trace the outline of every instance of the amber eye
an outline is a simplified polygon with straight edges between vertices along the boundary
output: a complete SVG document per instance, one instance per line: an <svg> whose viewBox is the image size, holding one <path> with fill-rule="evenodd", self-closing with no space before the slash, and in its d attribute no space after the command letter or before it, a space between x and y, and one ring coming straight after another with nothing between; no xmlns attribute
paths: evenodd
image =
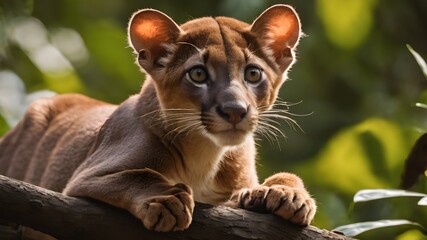
<svg viewBox="0 0 427 240"><path fill-rule="evenodd" d="M260 81L262 79L263 75L263 71L259 67L251 66L250 66L245 69L245 73L244 75L245 81L249 82L250 83L256 83Z"/></svg>
<svg viewBox="0 0 427 240"><path fill-rule="evenodd" d="M194 67L187 72L187 76L188 78L196 83L201 83L205 82L208 78L208 75L205 69L201 67Z"/></svg>

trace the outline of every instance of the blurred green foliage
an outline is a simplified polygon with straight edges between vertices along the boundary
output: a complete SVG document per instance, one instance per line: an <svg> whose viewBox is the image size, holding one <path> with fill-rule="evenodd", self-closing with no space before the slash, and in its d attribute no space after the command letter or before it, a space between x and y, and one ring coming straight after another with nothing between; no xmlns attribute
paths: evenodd
<svg viewBox="0 0 427 240"><path fill-rule="evenodd" d="M341 48L350 49L356 48L364 42L369 35L373 25L373 21L375 6L377 2L376 0L366 0L362 1L358 0L349 0L345 1L335 0L320 0L318 3L318 14L325 27L325 33L329 40Z"/></svg>
<svg viewBox="0 0 427 240"><path fill-rule="evenodd" d="M388 237L392 231L394 236L412 229L417 229L422 233L427 235L427 230L421 224L403 219L398 219L399 215L394 215L394 219L377 219L374 221L366 221L340 226L334 229L336 231L343 232L346 236L357 237L363 239L381 239L384 235L384 231L388 231ZM398 212L403 216L412 216L412 212L409 215L407 211L400 211L403 209L409 209L426 210L424 206L427 206L427 194L395 189L365 189L357 192L353 199L355 206L355 210L360 209L359 204L366 208L367 207L366 203L373 201L377 201L382 202L382 204L404 203L403 207L398 207L399 211L395 211L396 207L394 207L393 212ZM416 205L411 205L414 199L409 198L414 198L418 201ZM380 214L376 217L383 217L384 214ZM392 216L389 212L387 216Z"/></svg>
<svg viewBox="0 0 427 240"><path fill-rule="evenodd" d="M306 1L242 0L177 1L153 0L138 1L64 0L0 0L0 77L0 83L10 81L3 76L15 76L24 83L25 88L15 88L8 84L0 84L5 89L1 94L14 93L19 104L11 103L10 97L0 97L0 134L5 133L6 123L15 123L16 119L9 120L4 113L6 108L13 112L22 113L17 107L4 107L10 105L19 106L23 109L31 99L52 94L41 90L48 89L58 93L79 92L106 101L117 103L138 92L145 77L136 66L126 38L126 28L129 17L135 10L148 7L158 9L166 13L179 23L202 16L226 15L250 22L267 7L277 3L286 3L295 7L301 18L303 30L308 36L302 39L298 48L298 61L289 74L290 78L279 93L282 100L289 102L301 102L290 109L292 113L309 116L294 117L305 132L297 131L283 124L287 139L280 139L280 147L263 140L259 152L259 172L262 179L278 171L292 171L302 176L307 186L319 203L319 212L314 222L319 227L328 228L368 219L383 214L393 217L405 210L405 218L427 226L427 214L425 209L420 210L407 203L397 205L377 204L357 210L358 214L347 214L355 191L366 188L394 188L398 186L405 158L419 134L427 129L427 111L414 107L415 102L427 103L427 81L405 45L410 44L423 58L427 55L427 2L423 0L400 1L396 0L310 0ZM409 231L396 238L401 239L423 239L417 231ZM420 192L427 192L425 178L414 189ZM395 236L383 235L384 239Z"/></svg>
<svg viewBox="0 0 427 240"><path fill-rule="evenodd" d="M1 135L5 134L8 130L9 129L7 123L4 118L0 115L0 135Z"/></svg>

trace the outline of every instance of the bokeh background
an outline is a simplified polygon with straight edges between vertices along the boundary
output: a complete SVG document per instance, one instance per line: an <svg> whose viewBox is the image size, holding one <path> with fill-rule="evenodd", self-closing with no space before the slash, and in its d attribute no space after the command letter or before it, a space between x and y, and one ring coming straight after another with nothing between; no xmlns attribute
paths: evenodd
<svg viewBox="0 0 427 240"><path fill-rule="evenodd" d="M28 103L38 98L60 93L77 92L110 102L119 103L140 89L144 76L135 64L126 37L127 22L132 12L142 8L155 8L169 15L178 23L203 16L231 16L250 23L266 8L277 3L286 3L295 7L300 16L305 35L298 48L298 61L289 74L290 80L284 84L280 94L282 100L294 104L289 110L302 129L284 124L279 126L287 136L276 142L260 141L259 162L258 170L261 179L280 171L290 171L302 176L307 187L318 201L319 211L313 224L319 227L330 229L344 224L381 219L407 219L427 226L427 207L416 206L416 200L407 198L353 205L352 197L358 190L372 188L398 188L405 160L414 142L427 128L427 110L415 106L416 102L427 103L427 81L407 47L407 43L423 57L427 58L427 0L317 0L293 1L251 0L185 0L177 1L155 0L128 1L120 0L0 0L0 136L16 124ZM419 231L403 228L389 228L379 233L382 239L426 239ZM424 175L412 190L427 193L426 180Z"/></svg>

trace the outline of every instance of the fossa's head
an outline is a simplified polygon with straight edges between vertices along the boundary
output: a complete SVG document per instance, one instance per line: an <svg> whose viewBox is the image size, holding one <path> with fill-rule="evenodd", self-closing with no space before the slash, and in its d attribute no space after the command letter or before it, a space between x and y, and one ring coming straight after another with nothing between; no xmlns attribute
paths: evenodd
<svg viewBox="0 0 427 240"><path fill-rule="evenodd" d="M164 125L174 135L194 133L206 136L220 146L229 146L241 144L260 125L260 115L270 109L275 101L279 90L286 77L286 72L294 61L294 50L301 34L299 18L292 7L285 5L275 5L262 13L251 25L231 18L223 17L194 19L180 26L166 15L158 11L149 9L138 11L132 16L128 30L130 44L138 55L137 62L154 82L160 104L162 116L166 123Z"/></svg>

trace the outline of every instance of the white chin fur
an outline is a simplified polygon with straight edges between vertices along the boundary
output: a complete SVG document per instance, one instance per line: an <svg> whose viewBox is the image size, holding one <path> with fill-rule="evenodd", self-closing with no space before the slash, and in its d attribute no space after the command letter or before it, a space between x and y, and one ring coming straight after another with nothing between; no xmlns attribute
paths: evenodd
<svg viewBox="0 0 427 240"><path fill-rule="evenodd" d="M241 144L245 142L247 138L251 136L252 134L251 132L235 131L227 131L225 132L221 132L213 134L212 133L208 134L208 137L218 146L236 146Z"/></svg>

